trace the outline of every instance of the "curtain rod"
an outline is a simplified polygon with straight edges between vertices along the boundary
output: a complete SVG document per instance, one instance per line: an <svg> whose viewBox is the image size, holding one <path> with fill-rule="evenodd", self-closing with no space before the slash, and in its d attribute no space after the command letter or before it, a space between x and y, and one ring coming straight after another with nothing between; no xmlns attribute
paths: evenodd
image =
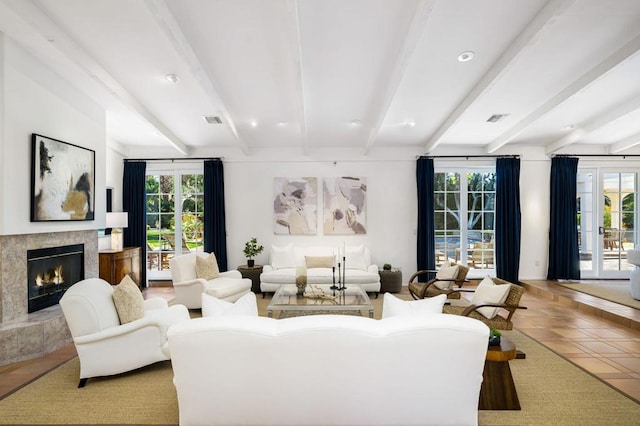
<svg viewBox="0 0 640 426"><path fill-rule="evenodd" d="M179 161L187 161L210 160L224 160L224 157L195 157L191 158L144 158L128 159L124 159L124 162L130 162L151 161L168 161L172 162Z"/></svg>
<svg viewBox="0 0 640 426"><path fill-rule="evenodd" d="M553 157L620 157L624 158L629 157L640 157L640 154L556 154L558 155L553 155Z"/></svg>
<svg viewBox="0 0 640 426"><path fill-rule="evenodd" d="M429 156L424 155L420 156L416 156L416 158L430 158L434 159L441 158L462 158L466 159L473 158L520 158L520 155L449 155L433 156Z"/></svg>

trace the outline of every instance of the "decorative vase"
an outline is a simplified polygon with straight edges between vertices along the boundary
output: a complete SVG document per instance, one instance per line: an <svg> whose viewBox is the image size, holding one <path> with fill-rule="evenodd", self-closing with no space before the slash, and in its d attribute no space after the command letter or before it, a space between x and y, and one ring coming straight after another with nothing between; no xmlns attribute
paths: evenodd
<svg viewBox="0 0 640 426"><path fill-rule="evenodd" d="M296 281L297 292L299 295L303 295L307 284L307 271L306 267L302 266L298 266L300 267L296 267L296 278L295 283Z"/></svg>
<svg viewBox="0 0 640 426"><path fill-rule="evenodd" d="M255 260L253 259L248 259L247 262L248 267L254 267L255 263Z"/></svg>

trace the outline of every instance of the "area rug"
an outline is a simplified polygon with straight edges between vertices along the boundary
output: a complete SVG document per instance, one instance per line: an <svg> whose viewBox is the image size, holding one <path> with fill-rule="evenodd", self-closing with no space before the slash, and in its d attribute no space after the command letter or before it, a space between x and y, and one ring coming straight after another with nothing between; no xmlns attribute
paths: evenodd
<svg viewBox="0 0 640 426"><path fill-rule="evenodd" d="M632 298L630 291L628 282L618 284L609 282L603 283L588 282L586 283L565 283L563 282L558 284L566 288L587 294L616 303L635 308L636 309L640 309L640 301Z"/></svg>
<svg viewBox="0 0 640 426"><path fill-rule="evenodd" d="M0 424L138 424L153 425L178 424L178 408L175 390L172 383L172 369L169 361L159 363L128 373L106 378L91 379L85 388L76 388L79 369L78 358L73 359L0 401ZM527 359L510 361L515 383L522 407L522 411L479 411L479 425L637 425L640 417L640 405L571 364L518 331L509 331L503 334L512 340L527 354ZM270 384L264 384L266 392Z"/></svg>

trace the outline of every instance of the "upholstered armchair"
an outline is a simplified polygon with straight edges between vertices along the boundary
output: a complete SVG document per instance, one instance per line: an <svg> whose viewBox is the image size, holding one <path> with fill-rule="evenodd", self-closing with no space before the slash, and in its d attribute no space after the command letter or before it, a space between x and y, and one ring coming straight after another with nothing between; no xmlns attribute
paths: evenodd
<svg viewBox="0 0 640 426"><path fill-rule="evenodd" d="M217 272L217 265L215 265L215 278L206 279L197 273L196 264L196 255L203 259L210 258L212 254L204 253L191 253L175 257L170 260L170 267L175 296L171 304L177 303L185 305L188 309L200 309L202 301L202 292L225 301L234 302L245 294L251 291L251 280L247 278L242 278L240 271L232 270L224 272Z"/></svg>
<svg viewBox="0 0 640 426"><path fill-rule="evenodd" d="M436 271L432 270L422 270L415 273L409 278L408 288L411 295L415 300L420 299L437 296L445 293L449 299L460 299L460 293L456 290L461 288L466 279L469 268L463 265L452 264L450 265L443 265L440 270ZM417 280L420 276L435 273L435 278L425 282L418 282Z"/></svg>
<svg viewBox="0 0 640 426"><path fill-rule="evenodd" d="M158 298L139 301L141 318L133 319L129 318L129 322L121 323L122 312L117 311L113 296L115 288L101 278L89 278L76 283L67 290L59 302L74 341L80 362L80 381L78 387L83 387L89 378L93 377L114 375L145 366L156 362L170 359L167 337L167 329L173 324L190 319L188 311L183 305L168 306L166 300ZM136 295L142 300L142 294Z"/></svg>

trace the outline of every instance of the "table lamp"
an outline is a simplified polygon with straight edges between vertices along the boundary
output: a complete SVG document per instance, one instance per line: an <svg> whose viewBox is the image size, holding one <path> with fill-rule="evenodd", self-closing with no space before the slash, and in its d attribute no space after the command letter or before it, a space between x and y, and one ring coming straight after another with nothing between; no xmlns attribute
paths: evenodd
<svg viewBox="0 0 640 426"><path fill-rule="evenodd" d="M111 249L117 251L123 251L123 233L122 229L128 227L128 214L125 212L106 212L106 228L112 228L111 237Z"/></svg>

